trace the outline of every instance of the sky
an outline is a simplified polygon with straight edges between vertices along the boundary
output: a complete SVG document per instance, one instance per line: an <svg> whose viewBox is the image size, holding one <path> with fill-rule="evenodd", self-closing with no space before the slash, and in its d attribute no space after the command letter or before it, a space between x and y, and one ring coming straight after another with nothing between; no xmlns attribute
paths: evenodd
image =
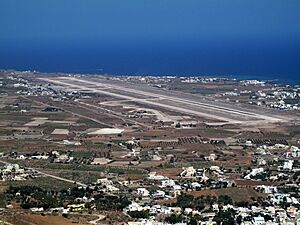
<svg viewBox="0 0 300 225"><path fill-rule="evenodd" d="M152 52L153 47L164 49L164 54L168 50L181 51L185 54L193 54L192 49L207 51L211 48L213 52L210 57L219 57L221 62L220 55L232 52L234 58L245 57L248 50L255 46L256 52L250 51L250 55L259 55L259 49L266 47L268 53L265 57L273 55L277 57L274 62L279 62L281 51L290 61L283 59L287 63L280 71L284 71L288 66L296 75L300 70L300 66L295 65L299 58L300 45L300 0L294 0L25 0L0 0L0 67L26 66L35 65L20 58L25 56L29 49L33 49L32 58L38 61L42 54L38 49L46 48L53 53L55 48L58 52L61 46L69 47L70 53L78 50L77 46L86 46L86 49L104 49L106 54L109 50L113 51L117 48L130 51L131 55L137 57L144 51L151 58L151 54L161 54L157 52ZM202 68L207 68L203 72L222 72L223 65L214 65L215 69L209 69L209 64L205 63ZM250 70L237 68L237 72L254 72ZM224 69L224 73L234 72L234 65L230 70ZM101 57L90 52L84 52L91 56ZM206 55L198 56L200 62ZM258 73L268 72L268 70L258 70ZM37 63L37 67L43 67ZM144 46L148 46L147 51Z"/></svg>

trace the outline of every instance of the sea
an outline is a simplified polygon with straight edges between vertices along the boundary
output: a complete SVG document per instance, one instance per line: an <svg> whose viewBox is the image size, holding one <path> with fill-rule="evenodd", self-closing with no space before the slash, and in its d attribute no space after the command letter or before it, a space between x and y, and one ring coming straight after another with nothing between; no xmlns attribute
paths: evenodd
<svg viewBox="0 0 300 225"><path fill-rule="evenodd" d="M163 41L120 41L116 40L108 41L74 41L41 41L13 42L0 43L0 69L30 70L34 70L42 72L54 72L96 74L127 75L152 75L203 76L225 77L243 79L248 79L271 80L288 84L300 84L300 43L292 42L279 43L270 41L266 42L253 43L230 41L225 42L209 41L202 42L184 41L171 42Z"/></svg>

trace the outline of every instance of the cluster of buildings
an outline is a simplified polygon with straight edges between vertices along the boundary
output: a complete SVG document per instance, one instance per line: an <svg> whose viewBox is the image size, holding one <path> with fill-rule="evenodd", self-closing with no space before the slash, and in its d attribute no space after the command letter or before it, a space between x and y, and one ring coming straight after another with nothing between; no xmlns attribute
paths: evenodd
<svg viewBox="0 0 300 225"><path fill-rule="evenodd" d="M25 73L22 72L12 72L13 76L7 76L7 81L9 82L5 82L5 85L15 87L13 88L18 88L17 94L19 94L27 96L48 96L52 97L56 99L60 99L64 100L71 99L75 99L79 98L81 94L79 92L75 91L72 92L66 91L57 86L46 84L41 84L37 85L22 77L19 76ZM30 71L29 72L25 72L28 73L34 73ZM1 81L2 85L4 85L3 81ZM49 106L48 110L51 110Z"/></svg>
<svg viewBox="0 0 300 225"><path fill-rule="evenodd" d="M299 199L288 193L280 193L279 188L274 186L259 185L255 188L257 192L264 193L266 197L265 198L263 204L249 204L251 203L228 204L222 205L215 203L209 206L206 206L206 210L198 210L194 208L174 206L168 206L157 203L157 199L164 199L165 200L175 198L184 193L189 193L189 189L186 188L187 180L183 182L179 180L174 180L167 177L151 173L148 177L149 180L158 181L162 184L159 187L163 189L152 192L145 188L138 188L135 193L141 198L137 198L122 211L127 214L132 214L129 212L146 212L150 214L149 218L140 220L135 222L130 222L127 224L170 224L166 222L158 222L155 218L164 218L174 214L183 218L183 222L177 224L189 224L188 222L184 222L196 215L201 216L202 220L197 224L207 224L205 225L218 224L214 220L220 211L226 211L230 210L234 212L234 220L240 222L237 224L250 225L257 225L268 224L273 225L286 224L284 225L300 224ZM200 175L197 170L192 167L184 168L180 176L181 177L194 179L201 176L206 182L209 178L204 175ZM249 179L259 173L264 172L263 168L256 169L253 169L244 179ZM204 187L202 186L198 186L200 183L195 181L189 184L195 187ZM212 186L206 188L211 189ZM172 195L176 191L176 195Z"/></svg>
<svg viewBox="0 0 300 225"><path fill-rule="evenodd" d="M240 83L244 86L258 86L256 85L261 86L265 86L266 82L264 81L262 81L254 79L252 80L241 80Z"/></svg>
<svg viewBox="0 0 300 225"><path fill-rule="evenodd" d="M250 96L251 100L249 103L251 104L255 104L259 106L263 106L271 108L273 108L281 110L299 110L300 92L300 88L298 87L289 87L285 88L274 88L274 90L270 91L263 91L261 90L256 92Z"/></svg>
<svg viewBox="0 0 300 225"><path fill-rule="evenodd" d="M23 181L29 179L35 178L40 176L38 173L30 169L25 169L21 167L17 164L7 164L0 168L0 181Z"/></svg>

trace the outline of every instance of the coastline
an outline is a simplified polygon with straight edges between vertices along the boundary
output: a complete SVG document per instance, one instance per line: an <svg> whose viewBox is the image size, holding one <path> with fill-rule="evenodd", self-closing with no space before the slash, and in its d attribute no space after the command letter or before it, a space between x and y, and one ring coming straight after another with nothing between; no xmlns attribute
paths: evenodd
<svg viewBox="0 0 300 225"><path fill-rule="evenodd" d="M1 68L0 67L0 71L31 71L31 72L35 71L40 73L55 74L78 74L88 76L106 75L111 76L143 76L148 77L146 76L159 77L167 76L182 77L192 77L215 78L233 79L242 80L256 80L263 81L271 83L276 83L284 85L300 85L300 75L293 75L281 76L281 78L277 76L267 75L242 75L234 74L230 75L214 74L166 74L159 73L155 74L147 74L143 73L139 74L135 73L111 73L113 72L108 73L102 72L104 73L98 73L105 70L101 69L93 69L89 72L85 72L85 70L80 70L74 71L70 70L62 71L49 70L45 70L23 69Z"/></svg>

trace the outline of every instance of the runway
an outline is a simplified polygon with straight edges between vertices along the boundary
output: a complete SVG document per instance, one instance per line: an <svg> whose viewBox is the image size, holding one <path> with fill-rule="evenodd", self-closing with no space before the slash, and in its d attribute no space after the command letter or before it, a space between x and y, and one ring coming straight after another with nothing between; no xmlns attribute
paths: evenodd
<svg viewBox="0 0 300 225"><path fill-rule="evenodd" d="M231 124L242 123L252 124L281 122L283 119L276 116L260 114L249 110L243 110L232 107L228 104L227 107L217 102L210 101L212 102L203 101L200 99L188 98L187 93L182 93L182 97L179 97L180 93L176 93L172 95L172 93L164 93L160 91L153 90L149 91L149 87L145 86L145 91L141 90L144 87L134 88L122 84L110 83L106 81L96 80L88 80L84 78L64 77L56 77L54 78L39 78L45 81L70 89L85 90L110 96L138 103L152 107L160 108L178 112L185 114L197 116L220 121Z"/></svg>

